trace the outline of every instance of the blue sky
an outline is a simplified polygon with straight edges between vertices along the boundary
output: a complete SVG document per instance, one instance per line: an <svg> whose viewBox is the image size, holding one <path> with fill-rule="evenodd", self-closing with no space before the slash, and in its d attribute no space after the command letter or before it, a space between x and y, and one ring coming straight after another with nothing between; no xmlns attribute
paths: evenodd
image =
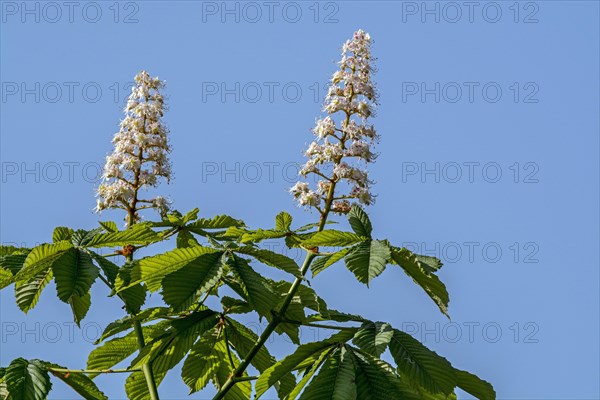
<svg viewBox="0 0 600 400"><path fill-rule="evenodd" d="M399 271L390 268L367 289L341 265L324 272L312 282L330 306L407 329L460 368L470 370L493 383L500 399L599 399L599 100L599 6L597 1L479 2L416 2L376 1L240 3L188 1L100 2L1 2L1 145L2 177L0 242L30 246L50 240L54 226L93 227L99 219L121 220L120 214L92 214L97 173L111 145L131 79L141 68L167 81L168 111L165 120L171 130L175 181L159 190L172 198L181 212L198 206L203 216L225 213L246 220L251 227L270 227L277 212L287 210L301 224L317 217L296 207L285 190L294 183L295 167L311 137L309 130L320 113L324 85L334 70L341 45L357 28L365 28L374 38L380 105L374 122L382 138L379 159L371 168L378 200L369 210L377 236L441 258L446 263L440 274L451 295L451 323L438 313L433 303ZM42 358L74 368L83 366L99 327L121 316L117 303L99 285L93 289L93 305L81 331L72 327L69 307L57 300L53 286L45 289L41 304L26 317L17 309L10 289L0 292L2 329L0 365L17 357ZM163 398L181 398L188 392L175 371L162 387ZM124 398L121 375L97 378L109 398ZM281 357L291 349L282 337L273 339L273 352ZM57 382L51 398L72 398L71 390ZM326 333L305 331L307 341Z"/></svg>

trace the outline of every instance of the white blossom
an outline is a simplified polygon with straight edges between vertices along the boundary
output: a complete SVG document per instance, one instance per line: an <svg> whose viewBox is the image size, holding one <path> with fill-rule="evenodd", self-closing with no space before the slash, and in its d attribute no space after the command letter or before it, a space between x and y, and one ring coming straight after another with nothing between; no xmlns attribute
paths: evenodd
<svg viewBox="0 0 600 400"><path fill-rule="evenodd" d="M141 208L155 207L160 213L165 213L170 203L161 196L146 200L139 200L138 195L139 190L157 186L161 178L169 182L171 178L171 167L168 155L171 150L168 139L168 130L161 120L164 113L164 99L160 91L165 84L157 78L153 78L145 71L141 71L135 78L135 82L124 110L125 116L121 122L119 131L115 134L112 142L114 146L113 152L107 156L101 183L97 191L97 212L110 208L120 208L134 212ZM144 203L138 208L138 202Z"/></svg>
<svg viewBox="0 0 600 400"><path fill-rule="evenodd" d="M366 123L373 114L377 95L371 76L373 72L371 49L371 39L368 33L360 29L343 46L339 69L333 74L323 110L328 114L325 118L318 119L313 130L316 140L311 143L305 153L308 159L300 171L300 175L305 177L310 174L317 174L327 180L319 180L317 191L312 191L307 182L299 182L290 190L301 206L321 207L331 193L331 212L348 213L354 200L366 205L374 203L374 196L370 191L371 182L365 168L359 168L359 164L366 164L374 161L377 156L372 150L372 144L378 141L378 136L373 126ZM324 170L333 171L330 177L323 174ZM338 192L334 194L329 189L332 184ZM332 169L324 168L325 164L332 165ZM339 190L348 190L345 194L340 194ZM338 123L334 122L337 115Z"/></svg>

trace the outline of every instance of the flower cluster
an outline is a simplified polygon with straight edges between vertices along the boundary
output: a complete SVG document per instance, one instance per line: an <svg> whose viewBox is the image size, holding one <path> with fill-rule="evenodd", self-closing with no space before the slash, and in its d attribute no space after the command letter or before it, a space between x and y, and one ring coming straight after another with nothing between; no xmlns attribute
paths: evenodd
<svg viewBox="0 0 600 400"><path fill-rule="evenodd" d="M114 148L113 153L107 156L101 183L97 191L97 212L111 208L120 208L133 212L146 208L156 208L162 215L168 210L169 202L163 196L158 196L151 199L138 199L138 190L157 186L161 177L169 182L171 178L171 165L168 158L168 154L171 150L168 140L168 130L161 120L164 112L164 99L159 90L164 87L164 83L157 78L153 78L145 71L141 71L135 78L135 84L124 111L125 117L120 124L120 130L115 135L112 141Z"/></svg>
<svg viewBox="0 0 600 400"><path fill-rule="evenodd" d="M349 211L354 201L367 205L374 203L374 196L370 190L371 183L366 169L360 166L374 161L377 156L370 148L379 138L373 127L366 122L373 114L373 109L376 104L376 90L370 78L373 72L372 59L370 48L371 40L369 34L360 29L343 46L339 69L333 75L325 102L324 111L329 115L317 121L313 132L316 138L309 146L305 153L308 160L301 168L300 175L306 178L310 173L320 178L314 191L306 182L297 182L290 190L301 206L314 207L323 212L322 203L329 203L331 211L344 214ZM335 190L342 182L348 187L345 194L336 194ZM338 125L334 120L333 115L342 116ZM326 171L332 171L329 175Z"/></svg>

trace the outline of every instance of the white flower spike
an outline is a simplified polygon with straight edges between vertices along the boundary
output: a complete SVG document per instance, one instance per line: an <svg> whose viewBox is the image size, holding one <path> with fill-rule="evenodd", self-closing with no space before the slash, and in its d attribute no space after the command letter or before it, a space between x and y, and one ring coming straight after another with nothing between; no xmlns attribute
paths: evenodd
<svg viewBox="0 0 600 400"><path fill-rule="evenodd" d="M307 182L298 182L290 190L301 206L315 207L323 214L322 202L330 201L331 211L342 214L349 212L353 202L357 201L367 206L374 202L374 196L370 190L371 181L365 168L361 169L359 165L373 162L377 156L370 148L379 138L373 126L366 123L373 113L377 95L371 76L374 71L372 64L373 60L370 49L371 39L368 33L360 29L343 46L339 70L334 72L325 102L324 111L330 115L317 121L313 132L316 137L305 152L308 159L300 171L301 176L306 177L310 174L314 174L324 179L318 182L318 190L312 191ZM338 188L342 182L347 186L345 194L329 193L331 187ZM334 116L339 116L339 125L334 120ZM334 171L328 176L323 170Z"/></svg>
<svg viewBox="0 0 600 400"><path fill-rule="evenodd" d="M162 214L166 213L170 204L162 195L149 199L138 199L139 190L151 187L157 187L161 177L169 183L171 178L171 165L167 156L171 150L168 139L168 130L161 120L164 113L164 99L160 92L165 84L157 78L153 78L145 71L141 71L135 78L135 84L124 111L126 115L120 124L120 128L113 138L114 151L107 156L101 183L97 190L97 203L96 212L112 208L119 208L133 212L147 208L154 208Z"/></svg>

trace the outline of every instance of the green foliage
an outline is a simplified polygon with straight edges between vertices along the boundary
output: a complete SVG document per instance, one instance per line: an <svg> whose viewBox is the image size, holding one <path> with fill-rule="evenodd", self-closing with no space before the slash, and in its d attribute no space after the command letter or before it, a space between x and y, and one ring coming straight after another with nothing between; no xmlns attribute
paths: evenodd
<svg viewBox="0 0 600 400"><path fill-rule="evenodd" d="M6 382L6 388L11 400L44 400L49 392L52 385L45 366L43 362L39 360L27 360L19 358L12 361L6 369L4 379Z"/></svg>
<svg viewBox="0 0 600 400"><path fill-rule="evenodd" d="M59 227L54 230L51 243L29 249L0 246L0 289L15 283L15 298L20 309L27 312L36 306L43 290L54 278L58 298L69 304L77 325L90 310L92 285L101 280L107 287L107 295L121 298L127 315L107 325L87 361L88 372L72 371L46 361L17 359L6 368L0 368L0 394L9 399L45 399L51 387L50 376L63 381L83 399L107 399L91 379L101 373L111 373L116 365L130 360L125 387L128 398L142 400L150 398L142 367L150 368L158 385L176 365L182 365L181 377L192 393L203 390L211 383L218 389L229 387L225 399L245 400L262 397L273 387L281 400L365 400L396 399L455 400L455 389L460 388L481 400L495 400L495 393L491 385L472 374L458 369L414 338L384 322L373 322L363 317L330 309L310 285L307 274L309 268L313 277L342 261L360 283L368 284L383 273L388 264L397 265L426 292L444 314L448 315L449 295L436 274L443 265L438 258L416 254L373 236L373 225L362 207L354 206L347 216L352 232L321 228L319 223L308 224L294 230L290 213L282 212L275 216L275 228L250 230L242 221L226 215L199 219L197 208L185 214L173 212L164 216L162 221L140 223L120 232L114 222L100 222L100 228L85 230ZM271 332L289 337L296 346L291 354L278 360L269 352L267 339ZM260 246L264 240L279 240L288 247L305 249L307 259L302 266L286 255ZM300 328L304 325L333 329L336 333L322 341L300 344ZM175 239L176 248L165 253L134 259L132 253L155 242L165 241L171 237ZM233 316L252 313L268 321L267 334L259 335ZM290 279L277 281L262 275L254 266L255 262L284 271ZM160 292L166 306L142 309L149 292ZM102 255L93 248L122 247L117 253ZM207 299L219 297L220 302L210 301L223 309L213 311L204 304ZM119 254L127 256L124 264L109 258ZM387 351L394 365L381 359ZM259 376L250 377L246 365Z"/></svg>
<svg viewBox="0 0 600 400"><path fill-rule="evenodd" d="M46 363L46 367L50 367L49 372L54 376L61 380L70 387L85 400L108 400L108 397L104 395L104 394L89 377L82 373L74 372L68 372L56 371L51 368L65 369L65 367L50 363Z"/></svg>

